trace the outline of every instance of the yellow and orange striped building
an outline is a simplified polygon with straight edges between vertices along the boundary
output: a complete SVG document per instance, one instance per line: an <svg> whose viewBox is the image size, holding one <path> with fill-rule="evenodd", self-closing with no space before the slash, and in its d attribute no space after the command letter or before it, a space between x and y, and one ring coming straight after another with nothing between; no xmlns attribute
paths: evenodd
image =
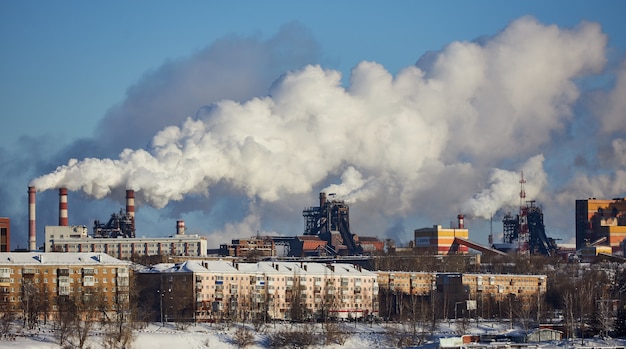
<svg viewBox="0 0 626 349"><path fill-rule="evenodd" d="M468 239L469 234L468 229L462 228L444 228L440 225L435 225L431 228L426 228L416 229L414 232L415 249L422 252L442 255L453 254L468 254L468 247L454 243L455 238Z"/></svg>

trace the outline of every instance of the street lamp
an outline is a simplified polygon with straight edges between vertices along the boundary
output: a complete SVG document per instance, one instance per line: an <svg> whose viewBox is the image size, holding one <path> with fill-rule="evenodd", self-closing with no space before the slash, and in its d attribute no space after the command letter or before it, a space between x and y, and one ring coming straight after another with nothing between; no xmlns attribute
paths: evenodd
<svg viewBox="0 0 626 349"><path fill-rule="evenodd" d="M164 326L163 317L163 300L164 294L162 289L158 290L157 291L158 295L159 293L160 307L160 321L162 325L163 326Z"/></svg>

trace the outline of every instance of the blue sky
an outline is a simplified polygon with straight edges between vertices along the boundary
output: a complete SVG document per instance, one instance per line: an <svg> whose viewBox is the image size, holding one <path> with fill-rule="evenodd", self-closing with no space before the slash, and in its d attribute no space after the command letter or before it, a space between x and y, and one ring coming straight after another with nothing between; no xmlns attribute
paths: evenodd
<svg viewBox="0 0 626 349"><path fill-rule="evenodd" d="M610 91L626 55L626 28L622 16L626 9L623 1L474 1L342 1L290 2L280 1L204 2L131 1L89 2L2 1L0 5L0 41L2 48L0 71L0 111L4 127L0 128L0 157L7 165L3 171L4 199L0 204L0 216L10 216L14 227L14 244L26 242L26 187L33 178L43 175L74 157L115 158L122 148L149 148L148 142L117 140L116 147L93 146L121 127L138 128L148 120L124 116L137 95L158 96L145 91L160 90L159 82L172 83L170 74L180 74L182 66L225 43L244 45L249 41L273 47L267 75L245 93L219 96L241 102L254 96L266 96L275 80L285 72L300 69L307 64L319 64L322 68L342 72L342 85L349 87L352 68L363 61L377 62L393 75L414 64L428 52L440 52L452 42L483 42L498 35L513 22L525 16L532 16L539 24L568 30L580 26L583 21L598 23L606 38L605 63L593 73L576 74L570 79L582 88L593 87ZM314 180L310 191L291 191L278 199L296 207L292 212L281 213L282 205L273 204L254 206L260 202L273 202L257 192L242 194L247 185L214 189L208 210L196 210L170 206L143 209L150 232L143 235L165 234L174 229L175 215L182 215L194 232L222 237L252 229L273 233L296 234L301 225L300 209L315 204L317 192L338 182L350 164L344 159L342 166L333 167L322 180ZM592 150L553 152L553 143L538 141L540 151L525 148L519 156L503 156L492 163L465 155L441 161L448 165L467 162L517 172L528 159L540 152L544 156L548 182L540 191L553 194L562 192L578 179L553 180L579 162L591 162L600 156ZM454 207L440 217L406 208L446 194L420 189L407 199L407 205L390 211L380 207L378 215L386 217L376 230L362 235L391 235L401 241L409 239L413 229L434 224L445 224L456 216ZM89 196L78 193L75 198L95 207L92 211L74 211L81 220L69 223L90 225L90 219L102 219L117 210L119 197L103 203L90 201ZM555 224L554 233L567 240L573 225L573 215L563 203L553 203L562 210L549 216L564 222ZM216 101L207 98L206 102L173 109L171 123L161 119L159 124L179 126L186 116ZM53 203L50 209L40 208L39 227L55 224ZM576 119L567 119L557 133L574 135L580 127ZM610 176L624 169L603 166L599 173L589 174L589 184L602 173ZM486 241L485 222L477 219L476 224L477 241ZM576 113L587 104L585 93L569 104ZM487 170L482 183L472 183L475 194L490 185ZM367 177L366 165L354 165L359 175ZM55 194L43 193L40 200L54 202ZM597 195L606 193L606 188L586 191ZM620 132L611 134L611 139L622 140ZM606 195L617 196L625 194L618 190ZM224 214L242 210L240 215ZM240 77L242 86L246 85L245 77ZM272 42L286 42L284 47ZM592 146L599 149L608 143Z"/></svg>

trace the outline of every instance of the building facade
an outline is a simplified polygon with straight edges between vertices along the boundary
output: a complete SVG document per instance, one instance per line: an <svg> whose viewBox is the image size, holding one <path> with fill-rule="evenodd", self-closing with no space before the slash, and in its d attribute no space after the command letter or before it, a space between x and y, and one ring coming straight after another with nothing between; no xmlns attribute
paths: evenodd
<svg viewBox="0 0 626 349"><path fill-rule="evenodd" d="M230 244L220 244L219 254L222 256L241 257L259 256L265 257L276 256L276 248L274 242L271 237L257 238L253 237L248 239L233 239Z"/></svg>
<svg viewBox="0 0 626 349"><path fill-rule="evenodd" d="M455 243L455 239L459 238L467 240L469 235L468 229L462 228L444 228L440 225L435 225L431 228L423 228L414 230L415 249L426 253L443 255L452 254L467 254L469 250L467 246Z"/></svg>
<svg viewBox="0 0 626 349"><path fill-rule="evenodd" d="M87 236L86 227L76 226L45 226L45 252L82 252L103 253L119 259L129 259L134 256L148 256L161 255L182 256L203 257L207 255L207 239L198 235L184 234L177 234L171 237L157 238L95 238Z"/></svg>
<svg viewBox="0 0 626 349"><path fill-rule="evenodd" d="M284 319L357 318L378 314L378 287L376 273L348 264L331 264L283 262L235 263L220 261L189 261L181 264L169 265L158 265L139 272L140 284L152 286L144 290L145 295L163 295L152 300L153 313L157 319L172 321L172 316L198 321L214 321L224 319L240 320L269 319ZM184 283L193 293L175 297L170 290Z"/></svg>
<svg viewBox="0 0 626 349"><path fill-rule="evenodd" d="M401 316L400 308L409 309L414 308L416 304L427 304L426 308L422 308L418 311L431 312L442 318L455 318L459 315L465 316L471 314L486 318L500 314L505 309L510 308L512 303L519 304L534 304L539 306L539 299L545 295L547 288L546 275L494 274L446 273L378 271L378 282L381 295L380 301L381 305L380 313L385 317Z"/></svg>
<svg viewBox="0 0 626 349"><path fill-rule="evenodd" d="M97 297L98 301L103 307L102 311L113 310L129 305L130 277L129 263L116 259L104 254L88 253L32 253L0 253L0 309L5 312L12 312L29 313L31 318L51 318L66 302L77 302L84 303Z"/></svg>
<svg viewBox="0 0 626 349"><path fill-rule="evenodd" d="M613 253L621 251L621 243L626 237L626 200L623 198L610 199L612 200L591 198L586 200L576 200L576 249L580 249L586 246L597 242L602 245L611 247Z"/></svg>
<svg viewBox="0 0 626 349"><path fill-rule="evenodd" d="M5 217L0 217L0 252L9 252L10 250L10 219Z"/></svg>

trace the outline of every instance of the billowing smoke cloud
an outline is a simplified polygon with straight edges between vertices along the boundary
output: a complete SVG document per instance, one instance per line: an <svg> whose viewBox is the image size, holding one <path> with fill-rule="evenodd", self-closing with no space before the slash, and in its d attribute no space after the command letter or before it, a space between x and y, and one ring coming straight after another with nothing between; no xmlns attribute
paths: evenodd
<svg viewBox="0 0 626 349"><path fill-rule="evenodd" d="M527 198L569 208L584 191L609 194L612 181L623 179L623 171L599 176L572 175L568 178L551 178L546 166L561 166L558 173L568 173L570 164L561 164L546 155L576 153L578 149L559 149L559 144L577 145L570 134L581 93L575 80L601 71L606 63L605 53L607 38L596 23L583 23L571 30L543 24L528 16L513 22L498 35L476 42L454 42L437 52L432 52L394 76L376 62L361 62L353 69L346 87L339 72L314 64L287 72L271 85L268 96L252 98L229 98L198 108L202 93L194 93L194 104L183 101L175 120L183 113L194 116L165 127L163 115L148 148L130 144L115 159L97 158L74 159L50 173L31 181L40 191L64 186L98 199L127 188L136 190L138 201L160 208L188 197L208 196L211 201L223 200L214 193L237 193L250 199L248 213L240 216L244 221L225 223L216 238L252 234L262 229L266 215L287 200L305 207L302 199L319 189L334 194L356 206L351 215L370 220L357 233L369 235L393 231L397 237L415 228L403 225L415 223L405 217L428 217L429 225L444 222L462 211L469 217L488 217L501 209L519 206L520 177L523 170ZM602 145L609 150L606 162L624 167L624 130L618 116L626 78L623 69L612 91L601 95L603 110L596 115L602 126L597 130L618 136ZM108 120L124 120L124 115L149 115L162 109L151 107L144 88L130 92L128 100L109 114ZM163 68L182 81L193 75L203 77L204 70L190 70L183 62ZM175 93L161 91L154 100L163 100L183 94L184 89L175 89ZM580 153L580 163L593 163ZM177 113L176 106L168 108L169 113ZM556 188L573 177L564 188Z"/></svg>
<svg viewBox="0 0 626 349"><path fill-rule="evenodd" d="M543 188L547 183L547 175L543 168L544 155L538 155L531 158L521 166L521 170L516 172L499 169L493 169L489 179L489 188L486 189L475 195L465 203L463 211L472 213L475 217L479 217L489 219L498 209L506 207L518 207L530 198L538 198ZM524 189L524 197L520 194Z"/></svg>
<svg viewBox="0 0 626 349"><path fill-rule="evenodd" d="M125 149L117 159L73 159L53 172L33 180L31 184L42 190L64 186L96 198L105 197L117 188L136 189L142 201L159 208L192 194L209 195L212 185L228 184L251 198L272 202L293 194L307 193L334 176L341 176L341 181L326 188L356 202L377 196L386 213L400 215L410 212L432 186L446 187L437 178L448 178L455 172L461 174L457 181L471 183L457 193L457 207L471 208L470 214L482 217L504 205L513 204L519 191L519 171L528 175L528 195L536 194L547 183L540 148L551 141L552 134L561 131L572 116L572 107L580 93L573 80L583 74L599 71L605 63L604 52L607 39L596 24L584 23L571 31L543 25L528 17L514 22L501 33L483 43L454 42L437 54L428 65L408 67L394 77L378 63L362 62L353 69L348 88L342 86L340 72L313 65L287 73L274 83L268 96L240 102L225 100L212 104L178 126L167 126L154 136L149 149ZM515 172L491 169L490 189L481 192L475 185L487 179L485 168L492 168L504 160L525 157L529 160L522 166L516 166Z"/></svg>

